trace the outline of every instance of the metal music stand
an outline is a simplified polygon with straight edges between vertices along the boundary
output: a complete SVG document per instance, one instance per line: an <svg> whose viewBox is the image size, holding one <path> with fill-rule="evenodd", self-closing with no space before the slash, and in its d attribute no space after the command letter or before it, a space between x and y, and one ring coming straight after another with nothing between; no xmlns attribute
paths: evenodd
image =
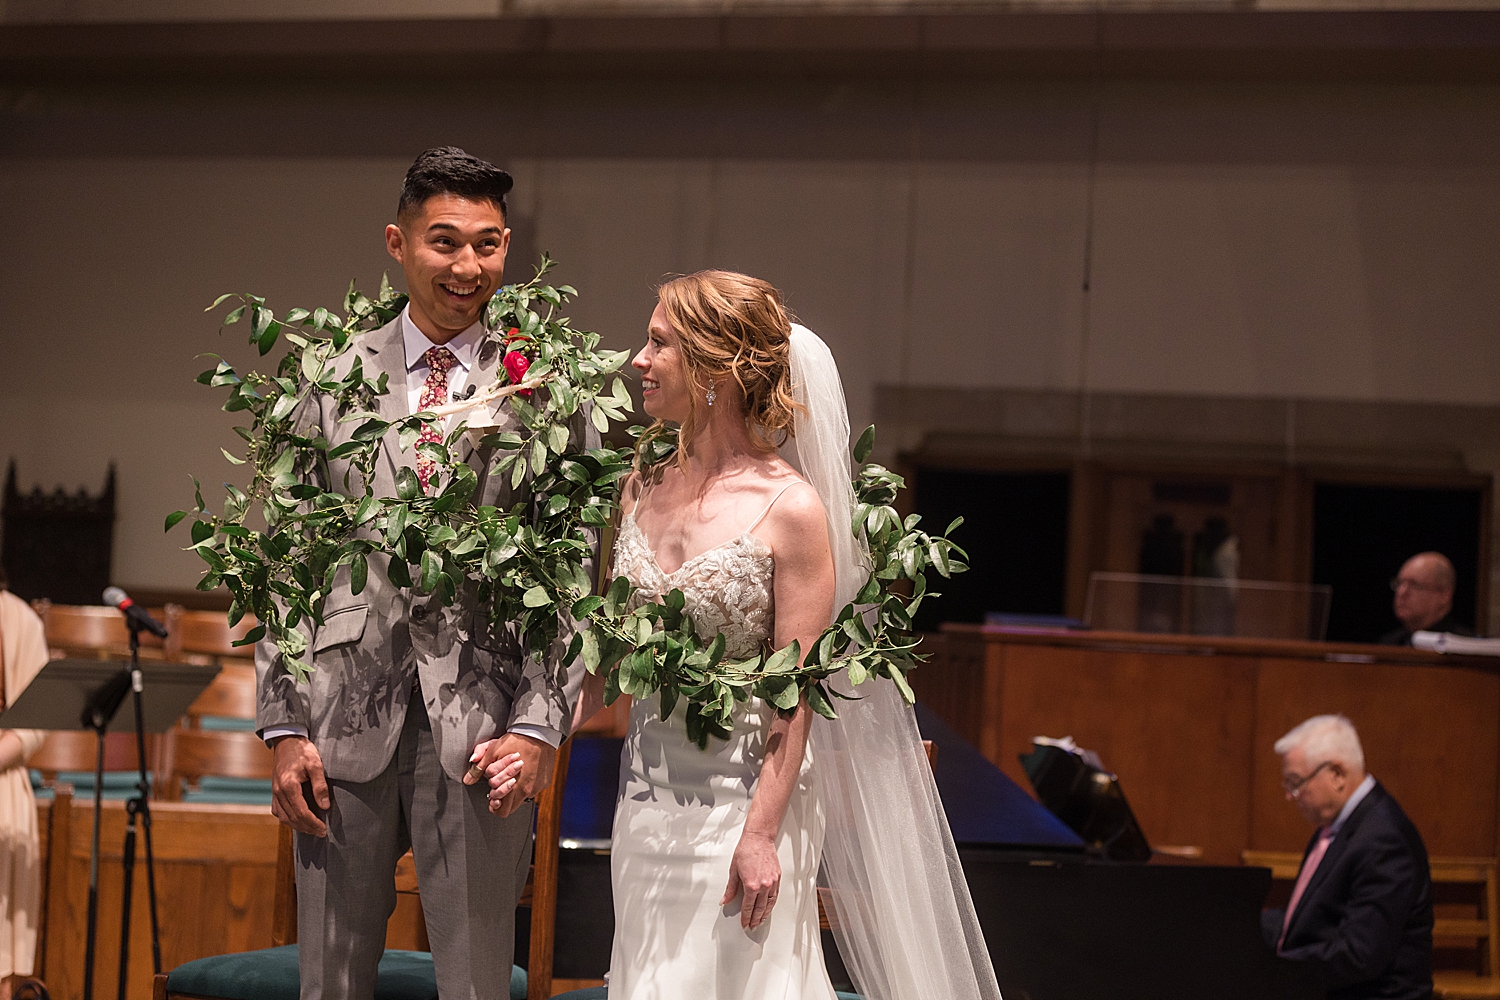
<svg viewBox="0 0 1500 1000"><path fill-rule="evenodd" d="M159 927L156 900L144 733L163 733L175 726L191 704L219 673L219 668L177 663L151 662L141 665L136 654L136 634L132 631L133 662L69 659L50 661L30 682L15 703L0 714L0 728L69 731L81 728L93 730L97 738L85 966L84 1000L92 1000L97 926L99 866L105 733L132 729L136 732L139 774L136 796L127 803L128 822L122 858L124 880L119 985L119 998L125 998L137 820L143 823L155 973L161 971ZM142 704L142 690L148 681L154 694L148 710Z"/></svg>

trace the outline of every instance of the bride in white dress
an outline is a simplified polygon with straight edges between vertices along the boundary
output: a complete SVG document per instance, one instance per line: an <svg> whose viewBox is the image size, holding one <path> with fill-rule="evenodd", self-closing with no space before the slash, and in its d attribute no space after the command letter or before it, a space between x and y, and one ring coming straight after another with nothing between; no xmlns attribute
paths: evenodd
<svg viewBox="0 0 1500 1000"><path fill-rule="evenodd" d="M999 994L910 710L885 681L860 686L861 702L840 701L840 720L816 719L804 700L790 719L757 698L736 706L732 735L701 750L686 735L682 704L664 720L658 696L634 701L625 745L612 845L615 934L609 980L610 1000L833 1000L821 947L816 886L821 865L833 892L836 940L856 984L869 1000L999 1000ZM637 472L625 486L613 567L651 601L677 588L702 639L723 633L729 658L747 658L764 645L809 648L868 575L852 535L848 419L831 353L810 331L791 323L777 291L763 280L710 270L664 284L637 358L647 414L680 428L675 458ZM587 720L602 704L603 678L588 678L574 720ZM490 779L499 795L513 775L501 768Z"/></svg>

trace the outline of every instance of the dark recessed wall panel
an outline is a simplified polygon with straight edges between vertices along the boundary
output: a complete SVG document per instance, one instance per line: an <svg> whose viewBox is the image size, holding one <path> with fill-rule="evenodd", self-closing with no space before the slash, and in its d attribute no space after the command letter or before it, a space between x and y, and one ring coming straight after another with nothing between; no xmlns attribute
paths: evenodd
<svg viewBox="0 0 1500 1000"><path fill-rule="evenodd" d="M928 584L943 595L937 601L924 603L917 620L920 629L934 629L943 621L980 622L988 611L1043 614L1064 613L1070 485L1069 472L998 472L919 467L914 474L914 511L922 515L925 530L939 533L958 515L966 519L952 537L968 552L970 570L947 581L932 573Z"/></svg>
<svg viewBox="0 0 1500 1000"><path fill-rule="evenodd" d="M1389 583L1408 557L1429 550L1443 552L1454 564L1457 580L1453 608L1456 619L1472 627L1475 621L1484 491L1480 489L1421 488L1322 483L1315 486L1313 536L1313 583L1332 585L1333 591L1327 639L1331 641L1373 642L1396 626Z"/></svg>

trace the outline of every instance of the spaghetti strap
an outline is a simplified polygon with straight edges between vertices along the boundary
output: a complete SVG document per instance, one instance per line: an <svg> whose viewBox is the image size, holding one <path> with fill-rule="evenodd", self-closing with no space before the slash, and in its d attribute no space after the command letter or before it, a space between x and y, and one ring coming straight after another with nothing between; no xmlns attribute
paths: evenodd
<svg viewBox="0 0 1500 1000"><path fill-rule="evenodd" d="M759 524L769 513L774 505L785 492L795 486L804 484L802 480L795 480L789 483L780 490L766 506L760 514L745 530L742 534L748 534L754 530Z"/></svg>

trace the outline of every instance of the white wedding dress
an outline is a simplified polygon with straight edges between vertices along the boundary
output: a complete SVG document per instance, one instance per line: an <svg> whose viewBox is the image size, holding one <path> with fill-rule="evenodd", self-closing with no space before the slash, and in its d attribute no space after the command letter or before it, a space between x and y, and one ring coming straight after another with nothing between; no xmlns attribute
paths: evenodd
<svg viewBox="0 0 1500 1000"><path fill-rule="evenodd" d="M609 981L609 1000L834 1000L822 955L815 884L824 836L824 819L815 789L816 772L809 747L776 842L782 873L777 904L756 930L741 928L739 898L721 907L732 860L756 785L774 708L756 698L735 707L733 733L726 742L711 737L704 751L687 739L682 702L667 720L660 717L659 696L635 701L621 761L620 794L613 828L612 855L615 931ZM643 599L656 599L675 588L684 592L687 612L704 638L723 632L728 658L748 658L773 634L773 560L769 547L748 528L734 539L690 559L672 575L663 572L633 515L624 515L615 549L616 571L639 589Z"/></svg>

